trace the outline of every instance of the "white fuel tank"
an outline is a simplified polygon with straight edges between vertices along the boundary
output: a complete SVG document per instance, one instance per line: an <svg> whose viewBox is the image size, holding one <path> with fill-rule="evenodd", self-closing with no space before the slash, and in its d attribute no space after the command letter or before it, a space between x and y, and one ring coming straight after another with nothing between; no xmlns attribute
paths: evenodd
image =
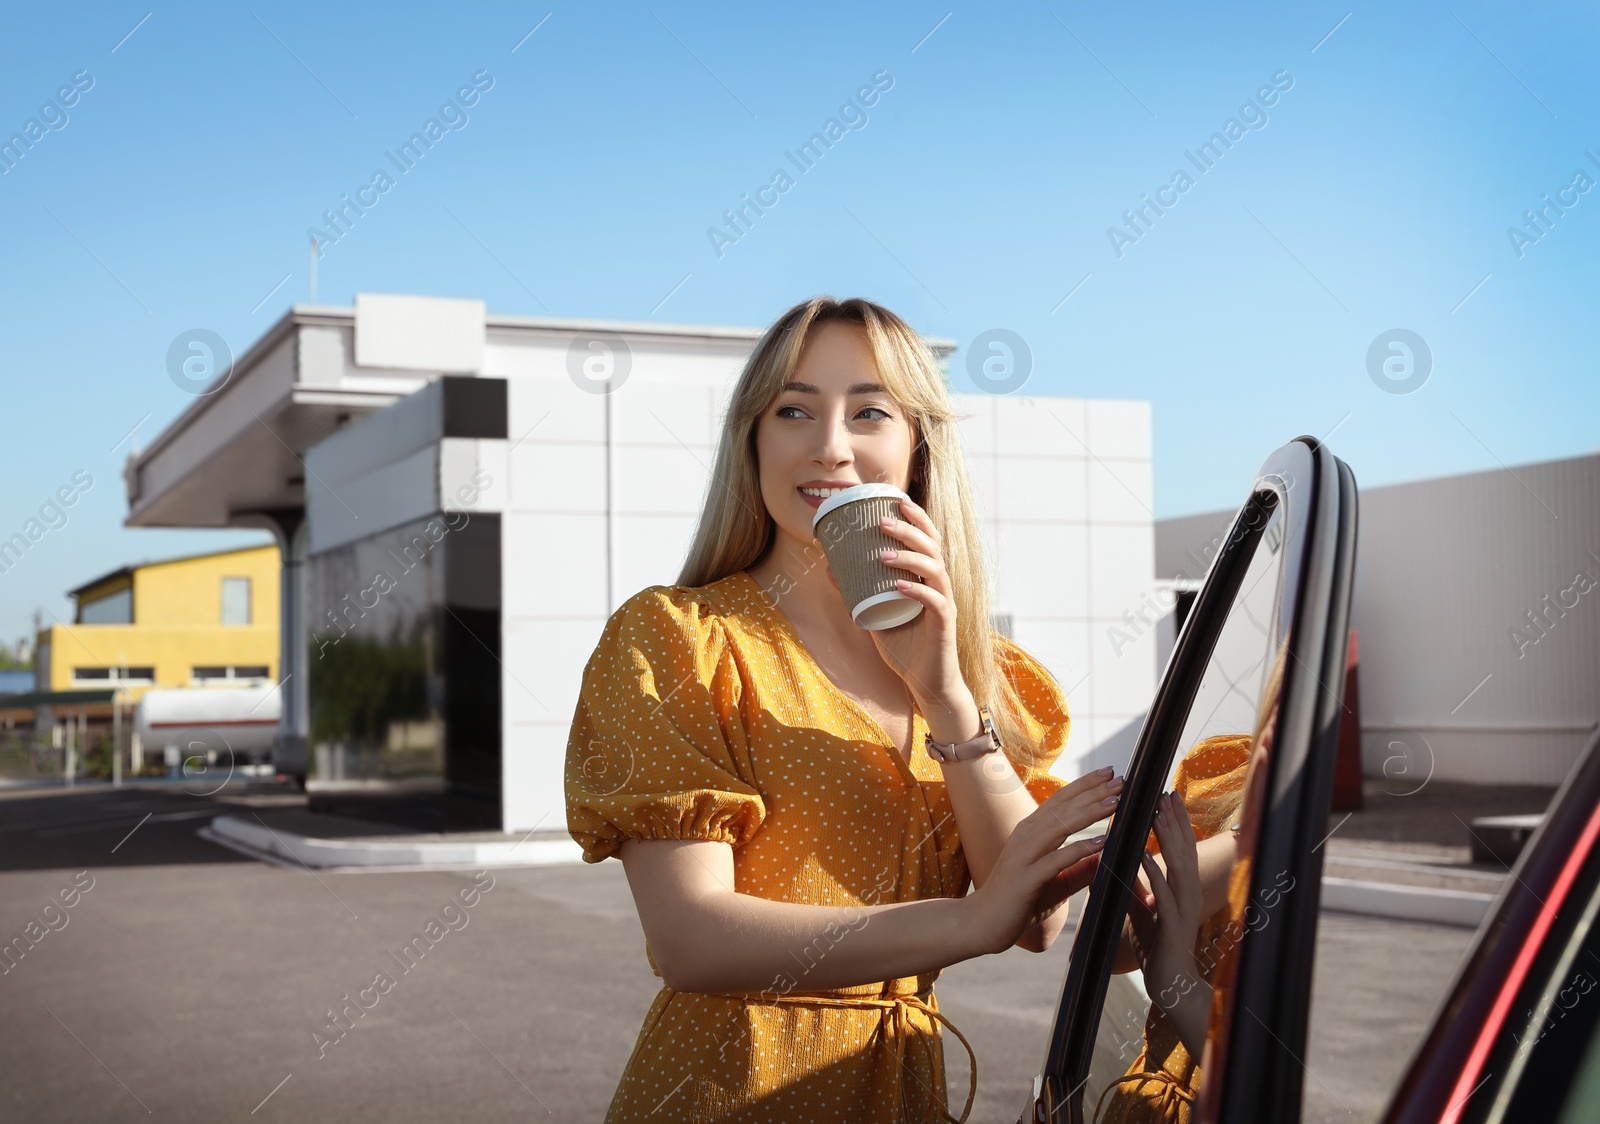
<svg viewBox="0 0 1600 1124"><path fill-rule="evenodd" d="M278 685L268 685L232 688L191 688L157 689L146 692L136 704L135 725L143 746L150 751L173 744L186 753L202 747L223 755L228 749L237 754L252 753L272 749L280 715L281 700Z"/></svg>

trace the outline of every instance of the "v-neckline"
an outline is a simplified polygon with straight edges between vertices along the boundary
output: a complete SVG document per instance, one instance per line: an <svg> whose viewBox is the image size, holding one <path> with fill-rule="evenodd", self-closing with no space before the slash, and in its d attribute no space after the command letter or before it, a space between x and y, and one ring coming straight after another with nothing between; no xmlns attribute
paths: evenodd
<svg viewBox="0 0 1600 1124"><path fill-rule="evenodd" d="M812 667L826 688L856 714L877 738L878 742L888 753L908 783L921 784L910 763L889 737L881 725L860 703L837 686L826 673L792 623L779 607L769 602L758 580L746 570L739 571L754 590L754 597L763 611L770 616ZM910 751L914 759L920 737L919 728L925 721L914 700L910 735Z"/></svg>

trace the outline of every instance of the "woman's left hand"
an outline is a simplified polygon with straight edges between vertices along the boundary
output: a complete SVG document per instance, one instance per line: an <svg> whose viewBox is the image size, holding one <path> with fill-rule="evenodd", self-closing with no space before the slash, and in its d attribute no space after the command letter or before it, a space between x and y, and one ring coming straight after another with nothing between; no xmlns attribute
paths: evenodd
<svg viewBox="0 0 1600 1124"><path fill-rule="evenodd" d="M959 666L956 623L956 609L951 581L943 559L942 538L924 509L908 498L899 501L903 518L879 523L883 533L905 545L882 560L888 567L909 572L898 588L901 593L921 603L924 610L909 622L889 629L873 630L871 634L883 659L906 683L923 710L935 705L956 703L963 695L970 696ZM830 582L838 588L830 566L827 571Z"/></svg>

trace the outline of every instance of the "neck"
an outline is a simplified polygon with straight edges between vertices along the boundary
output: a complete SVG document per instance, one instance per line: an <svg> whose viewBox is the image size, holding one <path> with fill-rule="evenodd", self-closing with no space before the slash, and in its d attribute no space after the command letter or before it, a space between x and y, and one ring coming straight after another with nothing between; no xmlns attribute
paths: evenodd
<svg viewBox="0 0 1600 1124"><path fill-rule="evenodd" d="M780 530L768 555L747 570L766 593L767 599L792 621L802 621L812 628L823 630L831 638L850 646L875 649L870 636L853 621L841 595L829 580L826 569L826 559L820 547L800 541Z"/></svg>

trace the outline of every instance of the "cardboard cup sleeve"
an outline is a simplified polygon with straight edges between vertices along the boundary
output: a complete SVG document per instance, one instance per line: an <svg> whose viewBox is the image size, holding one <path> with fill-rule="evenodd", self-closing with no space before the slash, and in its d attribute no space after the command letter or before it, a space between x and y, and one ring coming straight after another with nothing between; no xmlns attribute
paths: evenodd
<svg viewBox="0 0 1600 1124"><path fill-rule="evenodd" d="M875 630L891 628L910 621L922 611L923 605L895 588L898 579L914 580L910 572L891 568L878 558L883 548L902 549L904 544L884 533L878 524L885 515L900 518L899 502L906 494L890 484L864 484L843 490L825 501L814 516L813 531L821 543L835 578L856 623L864 629Z"/></svg>

